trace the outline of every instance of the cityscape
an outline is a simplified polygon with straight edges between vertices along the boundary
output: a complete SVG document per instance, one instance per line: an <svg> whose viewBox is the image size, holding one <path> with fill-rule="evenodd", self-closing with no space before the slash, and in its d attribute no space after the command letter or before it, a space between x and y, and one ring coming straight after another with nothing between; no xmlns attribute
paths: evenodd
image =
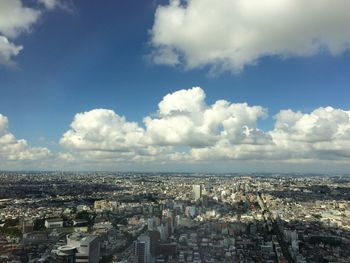
<svg viewBox="0 0 350 263"><path fill-rule="evenodd" d="M87 262L91 263L104 262L156 263L165 262L297 262L350 262L350 177L346 175L328 176L324 175L276 174L202 174L154 173L66 172L1 172L0 177L0 262Z"/></svg>
<svg viewBox="0 0 350 263"><path fill-rule="evenodd" d="M350 263L350 0L59 0L0 0L0 263Z"/></svg>

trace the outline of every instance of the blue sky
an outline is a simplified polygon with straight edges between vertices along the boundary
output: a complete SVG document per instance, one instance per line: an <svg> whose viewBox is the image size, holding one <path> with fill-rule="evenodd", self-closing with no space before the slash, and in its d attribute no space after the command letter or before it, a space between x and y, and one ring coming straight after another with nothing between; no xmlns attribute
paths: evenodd
<svg viewBox="0 0 350 263"><path fill-rule="evenodd" d="M15 66L0 65L0 114L8 118L8 127L5 131L14 135L17 140L24 138L31 147L45 147L53 154L72 152L78 148L60 142L64 133L68 131L75 115L95 109L110 109L120 116L125 116L127 122L137 122L141 129L147 129L142 119L147 116L154 116L159 112L158 103L167 95L183 89L189 90L193 87L200 87L206 96L205 101L208 107L217 101L223 99L232 103L246 103L266 108L268 115L263 118L257 118L251 128L257 128L267 133L273 130L276 123L274 116L284 109L291 109L295 112L300 111L304 114L311 113L317 108L330 106L345 112L349 111L350 55L347 47L338 52L331 52L327 47L329 39L323 43L322 47L309 53L282 46L272 50L264 50L253 59L243 62L237 67L235 57L225 57L210 61L205 57L197 59L198 55L192 55L186 44L192 40L190 36L183 41L155 39L155 29L171 31L162 22L162 17L156 17L156 9L161 13L160 4L169 8L169 13L177 8L196 8L195 0L182 6L175 1L171 4L167 1L102 1L47 1L56 3L54 7L47 7L45 1L19 1L21 8L27 7L39 11L40 15L31 22L28 29L21 30L17 25L18 33L13 37L0 29L0 35L4 36L12 43L23 46L23 50L10 58ZM175 63L158 63L155 58L163 55L155 55L155 51L170 47L182 57ZM187 153L192 147L187 138L184 142L171 143L168 139L159 145L185 149ZM21 168L23 164L19 161L7 167ZM348 148L340 149L345 152L341 162L348 160L347 154ZM349 38L341 41L340 45L349 45ZM320 159L313 152L307 159ZM179 39L183 32L174 32ZM5 169L8 163L4 159L3 163ZM349 23L345 15L343 23ZM221 67L227 60L229 65ZM280 38L276 32L276 42ZM227 40L217 38L218 42ZM281 51L287 49L286 54Z"/></svg>

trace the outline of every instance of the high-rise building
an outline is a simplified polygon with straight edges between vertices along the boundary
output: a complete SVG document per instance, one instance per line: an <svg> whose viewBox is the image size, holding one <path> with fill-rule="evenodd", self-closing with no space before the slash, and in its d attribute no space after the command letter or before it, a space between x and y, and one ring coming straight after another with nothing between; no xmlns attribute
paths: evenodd
<svg viewBox="0 0 350 263"><path fill-rule="evenodd" d="M151 243L150 238L148 235L140 235L136 241L134 241L134 262L137 263L151 263L152 261L150 250Z"/></svg>
<svg viewBox="0 0 350 263"><path fill-rule="evenodd" d="M97 263L99 262L100 254L100 244L99 239L97 236L91 235L85 235L81 233L74 233L72 234L67 236L67 245L74 247L77 249L76 258L76 263Z"/></svg>
<svg viewBox="0 0 350 263"><path fill-rule="evenodd" d="M150 252L152 257L155 257L158 250L159 245L160 241L160 233L157 231L149 231L150 243Z"/></svg>
<svg viewBox="0 0 350 263"><path fill-rule="evenodd" d="M202 196L202 186L200 185L193 185L193 197L195 201L199 200Z"/></svg>

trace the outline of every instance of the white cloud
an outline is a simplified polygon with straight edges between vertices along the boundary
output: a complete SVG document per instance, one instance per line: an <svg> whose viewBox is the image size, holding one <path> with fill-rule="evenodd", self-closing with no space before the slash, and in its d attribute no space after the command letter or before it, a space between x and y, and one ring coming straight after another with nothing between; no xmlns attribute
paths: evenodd
<svg viewBox="0 0 350 263"><path fill-rule="evenodd" d="M175 92L171 94L166 95L163 99L159 104L159 112L160 116L165 116L163 117L179 114L194 114L198 113L202 111L205 105L204 101L205 97L204 91L200 87L195 87L188 90L180 90Z"/></svg>
<svg viewBox="0 0 350 263"><path fill-rule="evenodd" d="M181 167L185 170L196 165L203 165L212 169L218 165L246 167L265 167L271 165L271 171L275 166L279 169L297 164L314 169L330 165L335 169L338 164L343 168L350 163L350 111L328 107L316 109L309 113L296 112L291 110L282 110L276 115L274 128L268 131L260 130L256 121L267 116L267 110L260 106L251 106L245 103L234 103L224 100L219 100L210 105L206 104L204 91L198 87L177 91L167 95L159 102L157 113L144 118L144 125L129 121L112 110L104 109L96 109L76 114L68 131L63 134L60 144L67 150L54 154L46 148L29 146L26 140L16 138L8 129L8 119L0 113L0 159L1 167L11 167L18 168L24 161L44 168L49 167L57 169L132 169L137 166L150 171L153 166L163 170L167 167Z"/></svg>
<svg viewBox="0 0 350 263"><path fill-rule="evenodd" d="M346 0L255 0L223 0L219 1L205 0L170 0L169 4L164 6L158 6L153 27L151 31L151 43L154 49L152 55L155 63L174 65L181 63L188 69L206 66L210 66L214 70L220 70L241 71L246 65L255 64L261 58L267 56L277 56L283 58L293 56L310 56L325 50L336 56L349 48L350 40L350 16L348 10L350 10L350 1Z"/></svg>
<svg viewBox="0 0 350 263"><path fill-rule="evenodd" d="M0 114L0 134L5 131L8 127L8 118L5 116Z"/></svg>
<svg viewBox="0 0 350 263"><path fill-rule="evenodd" d="M269 137L256 128L257 119L266 115L266 110L259 106L249 106L245 104L233 104L227 101L220 100L211 105L207 105L205 101L205 92L200 88L196 87L188 90L180 90L165 96L159 104L159 108L155 118L148 116L144 118L145 129L134 122L129 122L111 110L105 109L98 109L76 114L69 130L61 137L60 144L73 154L61 154L62 158L75 162L81 160L102 160L130 162L161 161L190 161L190 153L176 147L202 148L212 146L224 139L231 143L244 144L262 144Z"/></svg>
<svg viewBox="0 0 350 263"><path fill-rule="evenodd" d="M308 114L304 114L300 112L294 112L290 110L284 110L275 116L276 120L275 129L270 133L278 148L282 151L287 152L291 152L293 156L304 158L327 159L337 159L350 158L350 111L346 111L339 109L335 109L331 107L317 109Z"/></svg>
<svg viewBox="0 0 350 263"><path fill-rule="evenodd" d="M6 66L14 66L15 64L12 59L14 57L18 55L23 48L22 46L17 46L14 44L8 41L9 40L5 37L0 35L0 64L2 64Z"/></svg>
<svg viewBox="0 0 350 263"><path fill-rule="evenodd" d="M44 5L47 9L51 10L55 8L59 5L59 2L56 0L38 0L38 2Z"/></svg>
<svg viewBox="0 0 350 263"><path fill-rule="evenodd" d="M13 57L17 56L23 48L21 45L17 45L8 40L14 38L18 37L21 33L30 31L31 27L38 19L41 13L40 11L32 8L24 7L20 0L2 0L0 3L0 64L11 67L15 65L15 62L13 61Z"/></svg>
<svg viewBox="0 0 350 263"><path fill-rule="evenodd" d="M9 161L26 161L41 160L50 157L50 152L47 148L39 147L33 147L29 146L26 140L20 139L16 139L14 135L8 131L8 118L0 113L0 164Z"/></svg>
<svg viewBox="0 0 350 263"><path fill-rule="evenodd" d="M275 145L271 142L267 140L265 144L252 144L254 143L246 144L234 144L227 139L224 138L219 141L212 147L198 148L193 148L191 151L191 156L194 160L199 161L223 161L246 160L271 160L284 158L282 156L277 154Z"/></svg>
<svg viewBox="0 0 350 263"><path fill-rule="evenodd" d="M255 140L251 140L246 143L237 143L230 140L231 136L221 138L215 145L199 149L191 149L192 157L197 160L277 160L283 162L288 162L301 163L305 161L314 162L321 160L344 161L350 161L350 111L346 111L329 107L324 108L318 108L310 113L294 112L291 110L281 110L275 117L275 126L273 130L266 132L256 129L253 136Z"/></svg>
<svg viewBox="0 0 350 263"><path fill-rule="evenodd" d="M222 138L227 138L231 141L237 143L246 143L249 141L256 141L255 134L260 132L256 128L256 123L257 119L266 116L266 110L259 106L250 106L244 103L240 104L233 104L227 101L223 100L216 101L213 105L206 105L204 91L200 88L196 87L188 90L181 90L165 96L159 105L158 117L154 118L150 117L146 117L144 121L146 128L146 140L153 144L160 145L183 145L197 148L209 146L214 144Z"/></svg>
<svg viewBox="0 0 350 263"><path fill-rule="evenodd" d="M169 147L159 147L143 143L145 131L137 123L126 121L125 117L120 116L111 110L105 109L95 109L90 111L76 114L71 124L71 129L66 132L61 138L60 143L69 152L60 153L58 159L74 164L87 163L91 164L96 163L109 165L117 163L144 162L149 161L159 160L167 156L172 154Z"/></svg>
<svg viewBox="0 0 350 263"><path fill-rule="evenodd" d="M128 121L111 110L103 109L97 109L82 113L76 115L71 125L71 129L64 134L60 142L70 153L62 153L62 158L75 162L83 160L106 162L148 162L152 161L165 162L198 162L207 161L230 160L294 162L313 162L320 160L347 161L350 157L350 112L330 107L316 109L310 113L295 112L291 110L281 110L275 117L275 128L269 131L262 131L257 125L258 119L267 117L267 110L260 106L251 106L245 103L234 103L224 100L218 100L211 105L207 105L204 91L198 87L185 90L180 90L165 96L158 105L158 110L156 115L144 117L144 128L137 123Z"/></svg>
<svg viewBox="0 0 350 263"><path fill-rule="evenodd" d="M13 44L14 40L22 34L30 32L34 24L37 23L44 10L40 9L40 7L27 7L22 4L26 1L16 0L1 0L0 3L0 65L12 67L16 65L15 61L13 59L20 53L23 48L23 45ZM58 8L70 10L68 5L63 3L58 0L38 0L46 9L51 10Z"/></svg>
<svg viewBox="0 0 350 263"><path fill-rule="evenodd" d="M39 4L43 5L46 9L51 11L55 9L60 9L68 12L72 12L73 11L72 7L73 8L72 2L69 0L38 0Z"/></svg>
<svg viewBox="0 0 350 263"><path fill-rule="evenodd" d="M40 11L32 8L25 7L20 0L2 0L0 3L0 33L8 37L12 38L17 37L20 33L24 32L28 32L33 24L37 21L41 13Z"/></svg>
<svg viewBox="0 0 350 263"><path fill-rule="evenodd" d="M157 50L153 51L153 52L150 57L152 59L155 64L159 64L174 65L180 64L180 60L179 55L177 52L170 48L166 47L159 47Z"/></svg>
<svg viewBox="0 0 350 263"><path fill-rule="evenodd" d="M140 141L144 133L143 129L139 127L137 123L131 122L127 122L124 117L117 115L114 111L105 109L95 109L88 112L80 113L76 114L71 125L71 129L64 134L60 142L64 147L80 150L112 151L126 152L131 150L130 148L140 147Z"/></svg>

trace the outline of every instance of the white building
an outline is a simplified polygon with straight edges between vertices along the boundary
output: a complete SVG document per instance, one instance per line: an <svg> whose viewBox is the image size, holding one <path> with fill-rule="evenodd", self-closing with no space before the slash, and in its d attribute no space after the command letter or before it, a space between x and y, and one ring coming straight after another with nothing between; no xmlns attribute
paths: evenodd
<svg viewBox="0 0 350 263"><path fill-rule="evenodd" d="M195 201L199 200L202 196L202 186L200 185L193 185L193 197Z"/></svg>
<svg viewBox="0 0 350 263"><path fill-rule="evenodd" d="M45 222L45 227L48 228L62 228L63 226L63 219L59 218L54 218L56 219L46 219Z"/></svg>

